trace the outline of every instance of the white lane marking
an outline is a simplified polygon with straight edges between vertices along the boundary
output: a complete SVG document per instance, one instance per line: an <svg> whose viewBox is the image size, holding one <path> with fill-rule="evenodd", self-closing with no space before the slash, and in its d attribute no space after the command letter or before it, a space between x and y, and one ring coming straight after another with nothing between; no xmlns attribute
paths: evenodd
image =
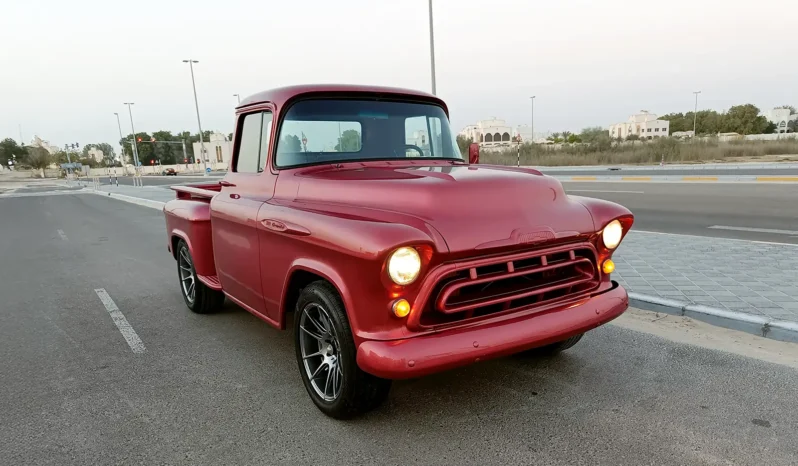
<svg viewBox="0 0 798 466"><path fill-rule="evenodd" d="M733 241L751 243L755 243L772 245L785 246L798 247L798 244L790 243L777 242L754 240L750 240L734 238L730 238L706 235L698 235L682 233L671 233L655 231L632 229L631 232L650 234L677 236L696 238L710 239L720 241Z"/></svg>
<svg viewBox="0 0 798 466"><path fill-rule="evenodd" d="M134 353L144 353L146 350L144 344L112 299L105 289L96 289L94 290L108 311L117 327Z"/></svg>
<svg viewBox="0 0 798 466"><path fill-rule="evenodd" d="M571 189L566 189L567 192L579 192L602 193L620 193L641 194L645 193L642 191L636 191L614 190L591 190L577 189L579 190Z"/></svg>
<svg viewBox="0 0 798 466"><path fill-rule="evenodd" d="M60 229L58 229L57 232L60 238L64 241L68 241L68 238L64 231Z"/></svg>
<svg viewBox="0 0 798 466"><path fill-rule="evenodd" d="M761 228L741 227L718 225L714 225L706 228L713 229L726 230L741 231L763 233L767 233L785 235L798 235L798 231L792 230L770 229Z"/></svg>

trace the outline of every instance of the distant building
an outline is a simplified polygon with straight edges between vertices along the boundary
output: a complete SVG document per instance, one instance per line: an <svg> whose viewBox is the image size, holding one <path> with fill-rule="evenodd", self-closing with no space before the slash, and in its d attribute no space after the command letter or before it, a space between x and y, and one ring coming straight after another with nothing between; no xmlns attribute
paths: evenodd
<svg viewBox="0 0 798 466"><path fill-rule="evenodd" d="M233 143L227 139L226 135L219 133L211 133L209 141L205 141L204 145L206 151L205 158L206 162L213 164L229 164L232 157L232 153ZM202 164L201 151L201 145L198 141L192 144L195 160Z"/></svg>
<svg viewBox="0 0 798 466"><path fill-rule="evenodd" d="M94 159L97 163L102 162L104 155L103 151L94 147L88 150L88 156Z"/></svg>
<svg viewBox="0 0 798 466"><path fill-rule="evenodd" d="M478 142L482 146L490 146L511 145L513 137L513 128L506 124L505 120L493 118L493 119L480 121L473 125L466 126L459 134L470 139L474 142Z"/></svg>
<svg viewBox="0 0 798 466"><path fill-rule="evenodd" d="M651 139L661 137L667 137L669 134L669 121L665 120L658 120L656 115L642 110L641 113L630 116L627 122L614 124L609 127L609 134L611 138L615 139L619 138L624 139L631 135L636 135L641 139Z"/></svg>
<svg viewBox="0 0 798 466"><path fill-rule="evenodd" d="M48 151L49 154L52 155L56 154L59 150L59 148L50 145L49 141L43 140L39 136L35 135L29 146L42 148Z"/></svg>
<svg viewBox="0 0 798 466"><path fill-rule="evenodd" d="M780 133L792 133L798 131L798 113L792 113L789 108L775 108L767 112L766 117L769 121L775 124L776 128L775 132Z"/></svg>
<svg viewBox="0 0 798 466"><path fill-rule="evenodd" d="M691 138L694 136L694 132L691 130L687 131L677 131L672 133L671 136L678 138Z"/></svg>

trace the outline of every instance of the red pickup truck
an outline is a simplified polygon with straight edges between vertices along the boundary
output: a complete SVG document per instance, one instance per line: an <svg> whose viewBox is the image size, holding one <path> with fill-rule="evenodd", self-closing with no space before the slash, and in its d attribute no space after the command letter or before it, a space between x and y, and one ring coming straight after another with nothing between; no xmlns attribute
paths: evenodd
<svg viewBox="0 0 798 466"><path fill-rule="evenodd" d="M434 95L402 89L335 85L286 87L253 95L237 106L233 155L229 172L216 184L173 187L177 198L164 205L169 250L177 262L180 287L187 306L196 313L210 313L222 305L225 297L273 326L283 330L292 321L298 371L313 402L330 417L345 418L376 407L387 397L392 380L421 376L491 358L532 350L559 351L573 346L584 333L619 316L628 306L627 292L609 277L615 268L611 256L633 224L633 216L626 208L606 201L566 195L560 182L533 169L478 164L478 146L472 144L468 161L461 154L449 124L446 104Z"/></svg>

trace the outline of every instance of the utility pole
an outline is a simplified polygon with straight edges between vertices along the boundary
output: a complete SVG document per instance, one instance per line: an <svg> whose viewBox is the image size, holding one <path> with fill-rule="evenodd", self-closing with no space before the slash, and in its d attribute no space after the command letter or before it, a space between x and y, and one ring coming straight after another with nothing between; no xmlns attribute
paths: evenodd
<svg viewBox="0 0 798 466"><path fill-rule="evenodd" d="M694 119L694 132L693 137L695 141L695 139L697 135L696 132L697 114L697 110L698 94L702 93L700 92L702 91L694 91L695 98Z"/></svg>
<svg viewBox="0 0 798 466"><path fill-rule="evenodd" d="M534 99L537 97L533 95L533 96L530 97L531 103L531 142L534 143Z"/></svg>
<svg viewBox="0 0 798 466"><path fill-rule="evenodd" d="M241 101L240 96L239 94L233 94L233 96L237 98L237 101L240 106Z"/></svg>
<svg viewBox="0 0 798 466"><path fill-rule="evenodd" d="M118 125L119 135L119 140L121 152L120 153L120 160L124 165L124 155L123 138L119 116L118 112L113 112L116 117Z"/></svg>
<svg viewBox="0 0 798 466"><path fill-rule="evenodd" d="M135 104L132 102L128 103L122 103L128 106L130 120L132 133L132 139L131 143L134 162L134 185L141 185L136 182L143 181L138 177L139 173L139 161L137 149L135 128L134 127L131 106Z"/></svg>
<svg viewBox="0 0 798 466"><path fill-rule="evenodd" d="M196 90L195 81L193 70L193 64L199 62L196 60L188 59L182 61L185 63L189 63L191 74L194 97L198 123L200 143L201 145L201 156L203 163L203 175L207 176L206 152L204 142L199 110Z"/></svg>
<svg viewBox="0 0 798 466"><path fill-rule="evenodd" d="M429 8L429 21L430 43L431 72L432 94L436 96L436 76L435 65L434 42L433 13L432 0L428 0Z"/></svg>

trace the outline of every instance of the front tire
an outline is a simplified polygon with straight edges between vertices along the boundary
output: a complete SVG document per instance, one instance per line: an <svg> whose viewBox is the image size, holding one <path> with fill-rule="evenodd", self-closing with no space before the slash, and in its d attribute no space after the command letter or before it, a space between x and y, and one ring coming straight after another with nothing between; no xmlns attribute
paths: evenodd
<svg viewBox="0 0 798 466"><path fill-rule="evenodd" d="M220 291L214 290L208 287L198 280L197 276L193 263L193 259L186 243L184 240L180 240L177 247L177 265L178 275L180 282L181 293L188 308L195 313L204 314L211 313L222 307L224 300L224 294Z"/></svg>
<svg viewBox="0 0 798 466"><path fill-rule="evenodd" d="M375 408L386 400L392 381L376 377L363 371L357 366L355 345L343 304L335 288L325 281L316 281L303 289L297 302L294 318L294 334L297 362L304 385L314 404L325 414L336 419L347 419Z"/></svg>
<svg viewBox="0 0 798 466"><path fill-rule="evenodd" d="M570 348L577 344L581 340L585 333L582 333L571 337L565 340L541 347L532 349L524 352L522 354L533 356L551 356L557 354Z"/></svg>

